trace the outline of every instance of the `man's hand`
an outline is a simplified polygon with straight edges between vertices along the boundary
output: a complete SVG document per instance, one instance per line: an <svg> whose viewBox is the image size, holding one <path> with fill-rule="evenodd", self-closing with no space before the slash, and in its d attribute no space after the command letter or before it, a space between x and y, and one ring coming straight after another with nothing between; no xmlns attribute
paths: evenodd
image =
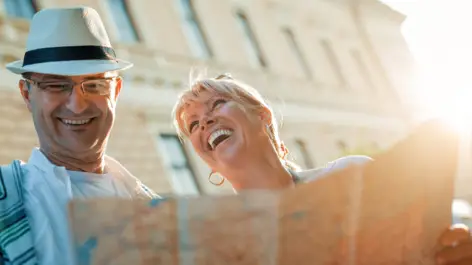
<svg viewBox="0 0 472 265"><path fill-rule="evenodd" d="M472 265L472 237L470 232L467 226L463 225L454 225L445 231L440 237L437 244L438 250L436 253L436 265Z"/></svg>

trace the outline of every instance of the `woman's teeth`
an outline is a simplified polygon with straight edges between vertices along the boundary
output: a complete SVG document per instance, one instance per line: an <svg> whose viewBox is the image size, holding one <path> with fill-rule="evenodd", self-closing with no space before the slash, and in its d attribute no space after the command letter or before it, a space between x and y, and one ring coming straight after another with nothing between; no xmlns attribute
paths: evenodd
<svg viewBox="0 0 472 265"><path fill-rule="evenodd" d="M230 130L224 129L220 129L213 132L208 139L208 143L213 150L219 143L220 143L232 135L232 131Z"/></svg>

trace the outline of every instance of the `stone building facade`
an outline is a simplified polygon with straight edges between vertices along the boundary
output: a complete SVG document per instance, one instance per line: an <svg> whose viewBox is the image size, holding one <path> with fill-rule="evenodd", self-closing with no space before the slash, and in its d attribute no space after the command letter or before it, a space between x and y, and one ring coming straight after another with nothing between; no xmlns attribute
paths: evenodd
<svg viewBox="0 0 472 265"><path fill-rule="evenodd" d="M18 77L6 71L4 65L23 56L29 20L37 9L56 6L87 5L99 10L119 57L134 62L135 67L124 73L124 88L119 100L117 119L109 145L109 155L115 157L144 182L159 193L190 194L212 194L232 191L230 186L216 187L208 182L209 169L193 152L187 143L180 144L173 128L170 113L178 93L188 82L190 69L206 67L210 75L227 72L257 88L270 102L283 122L281 134L295 161L303 167L318 167L350 150L364 150L370 152L388 147L406 134L411 125L409 114L411 110L405 96L410 87L413 62L400 31L403 16L375 0L163 0L156 1L93 0L0 0L0 129L0 163L6 163L16 158L27 160L37 141L31 118L17 90Z"/></svg>

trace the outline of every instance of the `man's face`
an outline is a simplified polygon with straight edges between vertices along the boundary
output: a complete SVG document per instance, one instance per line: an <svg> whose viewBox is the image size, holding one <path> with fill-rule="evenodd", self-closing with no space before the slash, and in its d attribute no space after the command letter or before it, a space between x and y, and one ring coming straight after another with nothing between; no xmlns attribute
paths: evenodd
<svg viewBox="0 0 472 265"><path fill-rule="evenodd" d="M33 117L34 124L39 138L40 146L43 151L77 159L81 159L103 153L110 132L113 125L114 119L116 102L122 85L121 79L114 73L106 73L94 75L74 76L61 76L38 74L34 73L26 79L21 80L19 85L23 97Z"/></svg>

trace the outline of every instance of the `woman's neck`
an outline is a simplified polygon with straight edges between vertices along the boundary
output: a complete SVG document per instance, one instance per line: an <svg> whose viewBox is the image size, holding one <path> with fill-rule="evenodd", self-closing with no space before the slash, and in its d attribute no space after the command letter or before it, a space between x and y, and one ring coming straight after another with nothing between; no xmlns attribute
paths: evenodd
<svg viewBox="0 0 472 265"><path fill-rule="evenodd" d="M222 175L231 176L227 178L231 183L235 191L238 192L246 190L261 189L267 189L272 190L288 188L294 185L293 177L287 170L279 159L276 158L272 160L254 161L245 164L243 168L234 169L224 173L227 173Z"/></svg>

